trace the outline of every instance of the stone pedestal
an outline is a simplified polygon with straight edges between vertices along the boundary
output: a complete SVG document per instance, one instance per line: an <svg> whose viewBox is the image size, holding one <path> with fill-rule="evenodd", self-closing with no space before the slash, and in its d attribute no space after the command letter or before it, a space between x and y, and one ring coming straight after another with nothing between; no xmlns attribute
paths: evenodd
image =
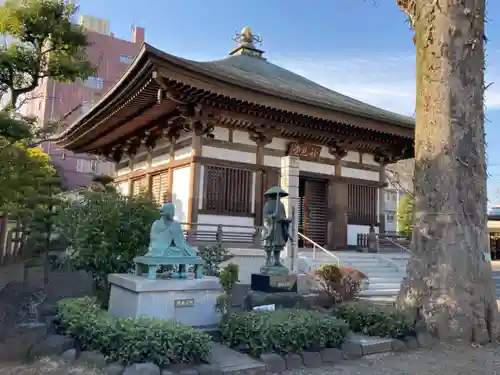
<svg viewBox="0 0 500 375"><path fill-rule="evenodd" d="M255 274L251 274L251 290L256 291L267 293L297 292L297 275L293 274L289 275L277 275Z"/></svg>
<svg viewBox="0 0 500 375"><path fill-rule="evenodd" d="M111 274L108 278L111 288L109 306L109 310L112 315L118 317L137 317L141 316L150 317L166 320L172 319L180 323L203 329L212 329L219 324L221 316L214 309L217 298L223 293L218 278L214 277L205 277L201 279L184 280L165 279L149 280L145 277L128 274Z"/></svg>
<svg viewBox="0 0 500 375"><path fill-rule="evenodd" d="M280 186L290 195L282 199L287 217L292 220L291 227L291 232L293 236L293 239L287 243L284 253L285 264L291 272L297 272L298 242L298 226L299 204L299 158L292 156L281 157L281 175Z"/></svg>

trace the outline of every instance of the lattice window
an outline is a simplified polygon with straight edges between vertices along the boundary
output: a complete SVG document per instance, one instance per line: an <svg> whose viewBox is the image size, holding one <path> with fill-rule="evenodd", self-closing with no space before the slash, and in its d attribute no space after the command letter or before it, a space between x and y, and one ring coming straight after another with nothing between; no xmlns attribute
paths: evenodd
<svg viewBox="0 0 500 375"><path fill-rule="evenodd" d="M145 194L147 191L147 177L143 177L132 181L132 185L131 190L133 196L136 196L141 194Z"/></svg>
<svg viewBox="0 0 500 375"><path fill-rule="evenodd" d="M160 173L153 175L151 179L151 192L153 200L159 205L162 205L169 200L168 182L168 170Z"/></svg>
<svg viewBox="0 0 500 375"><path fill-rule="evenodd" d="M365 225L376 224L378 221L377 205L378 201L378 191L377 187L364 185L352 184L348 184L348 224Z"/></svg>
<svg viewBox="0 0 500 375"><path fill-rule="evenodd" d="M252 215L252 171L227 167L211 166L205 166L203 210L207 212L230 214Z"/></svg>

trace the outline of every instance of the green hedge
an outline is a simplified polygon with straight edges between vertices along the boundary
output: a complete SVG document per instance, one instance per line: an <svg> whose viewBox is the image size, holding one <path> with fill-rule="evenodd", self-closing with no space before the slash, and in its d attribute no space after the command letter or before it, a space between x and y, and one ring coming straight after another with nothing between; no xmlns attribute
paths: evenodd
<svg viewBox="0 0 500 375"><path fill-rule="evenodd" d="M410 315L403 311L392 306L383 306L363 301L356 301L338 304L333 308L332 312L335 317L345 320L349 325L350 329L355 332L366 334L372 336L398 338L409 334L413 332L413 320Z"/></svg>
<svg viewBox="0 0 500 375"><path fill-rule="evenodd" d="M301 350L315 349L340 346L344 341L349 329L348 325L343 321L327 314L313 311L283 309L285 310L267 311L237 312L228 314L221 323L221 335L223 340L228 346L247 350L251 355L256 356L269 352L284 353L297 352Z"/></svg>
<svg viewBox="0 0 500 375"><path fill-rule="evenodd" d="M160 366L169 363L198 363L210 353L210 337L200 330L173 322L149 318L116 318L109 315L107 311L100 309L95 300L91 298L60 300L57 321L60 330L77 339L82 349L99 351L112 360L124 363L152 362Z"/></svg>

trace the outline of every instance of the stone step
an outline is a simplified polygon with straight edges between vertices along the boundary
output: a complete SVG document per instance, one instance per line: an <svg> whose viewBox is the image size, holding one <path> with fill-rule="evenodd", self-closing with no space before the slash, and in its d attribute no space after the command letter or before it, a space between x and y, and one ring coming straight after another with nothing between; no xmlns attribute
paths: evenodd
<svg viewBox="0 0 500 375"><path fill-rule="evenodd" d="M372 297L376 296L380 297L385 296L396 296L399 292L399 286L398 288L386 289L377 290L373 289L369 289L362 291L359 295L364 297L368 297L368 296Z"/></svg>
<svg viewBox="0 0 500 375"><path fill-rule="evenodd" d="M234 350L224 345L213 342L211 344L211 352L206 361L210 364L219 367L223 375L244 374L251 374L256 375L265 374L266 370L265 364L247 355Z"/></svg>

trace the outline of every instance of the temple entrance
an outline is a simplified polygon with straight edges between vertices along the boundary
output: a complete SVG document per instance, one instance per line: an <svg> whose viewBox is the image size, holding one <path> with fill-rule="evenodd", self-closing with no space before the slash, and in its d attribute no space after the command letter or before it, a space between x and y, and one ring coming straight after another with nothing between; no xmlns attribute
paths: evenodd
<svg viewBox="0 0 500 375"><path fill-rule="evenodd" d="M326 243L327 213L327 181L325 180L300 177L299 184L299 232L303 234L319 245L323 247ZM299 237L299 247L312 247L312 245Z"/></svg>

